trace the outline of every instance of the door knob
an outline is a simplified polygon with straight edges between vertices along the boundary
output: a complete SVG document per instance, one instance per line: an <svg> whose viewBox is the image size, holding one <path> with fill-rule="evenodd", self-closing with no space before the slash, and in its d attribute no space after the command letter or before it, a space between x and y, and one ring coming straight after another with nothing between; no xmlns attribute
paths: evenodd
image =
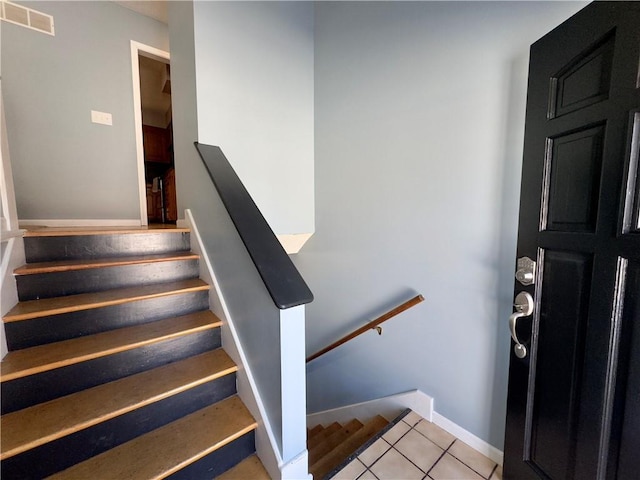
<svg viewBox="0 0 640 480"><path fill-rule="evenodd" d="M515 343L514 350L515 355L519 358L524 358L527 353L526 347L518 341L516 330L516 323L518 318L529 316L533 313L534 303L532 296L527 292L519 292L515 299L514 305L516 312L512 313L509 318L509 325L511 336Z"/></svg>

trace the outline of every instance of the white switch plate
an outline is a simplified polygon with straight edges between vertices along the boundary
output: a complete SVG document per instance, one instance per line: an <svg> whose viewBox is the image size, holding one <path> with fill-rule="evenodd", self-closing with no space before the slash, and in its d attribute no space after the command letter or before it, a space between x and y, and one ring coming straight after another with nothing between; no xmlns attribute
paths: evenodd
<svg viewBox="0 0 640 480"><path fill-rule="evenodd" d="M96 111L92 110L91 113L91 119L93 123L96 123L106 125L112 125L112 115L109 113Z"/></svg>

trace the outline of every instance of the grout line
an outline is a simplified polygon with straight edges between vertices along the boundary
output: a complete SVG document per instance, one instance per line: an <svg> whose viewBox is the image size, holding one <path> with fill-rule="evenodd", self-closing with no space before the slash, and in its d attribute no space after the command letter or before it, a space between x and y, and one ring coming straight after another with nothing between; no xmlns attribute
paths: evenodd
<svg viewBox="0 0 640 480"><path fill-rule="evenodd" d="M457 437L454 437L454 441L453 439L450 444L445 448L444 448L439 445L433 440L426 435L414 428L411 429L413 429L419 434L432 443L433 443L440 448L446 451L451 447L456 440L458 440ZM425 422L432 423L427 420L425 418ZM421 422L418 422L417 426Z"/></svg>
<svg viewBox="0 0 640 480"><path fill-rule="evenodd" d="M414 463L411 459L406 456L401 452L393 446L392 447L393 449L415 466L419 470L425 474L425 477L428 473L428 472L424 470ZM409 431L414 430L413 426L407 433L408 435ZM433 464L430 469L433 468Z"/></svg>
<svg viewBox="0 0 640 480"><path fill-rule="evenodd" d="M468 468L470 469L481 477L485 479L485 480L490 478L490 474L489 477L484 477L481 473L477 471L469 465L464 461L453 454L450 453L450 455ZM447 452L453 445L456 441L459 441L468 446L469 445L467 444L461 440L456 437L456 438L452 443L447 449ZM494 472L497 467L497 463L490 459L492 463L496 463L491 472L492 473ZM471 448L477 452L481 453L476 450L472 448L474 447L469 446ZM487 458L489 457L484 456Z"/></svg>
<svg viewBox="0 0 640 480"><path fill-rule="evenodd" d="M464 461L449 452L457 440L466 445L465 442L454 436L454 440L450 443L448 447L443 449L439 445L426 435L422 433L415 428L420 422L419 420L414 426L409 425L404 419L400 419L410 428L405 433L392 443L381 436L378 438L385 441L391 447L381 455L369 466L360 460L358 456L354 457L364 464L366 471L362 473L359 478L367 472L374 476L374 478L378 478L371 469L377 463L392 449L394 450L426 475L421 480L432 480L429 474L439 462L447 453L457 461L464 465L483 479L489 480L499 466L493 459L489 459L495 464L488 477L484 477L480 472L478 472ZM426 472L394 446L413 430L424 438L443 450L442 454L437 459ZM473 447L469 447L476 451Z"/></svg>
<svg viewBox="0 0 640 480"><path fill-rule="evenodd" d="M429 474L442 458L446 455L448 448L445 450L443 450L443 452L438 458L432 465L426 473L427 473L428 476Z"/></svg>

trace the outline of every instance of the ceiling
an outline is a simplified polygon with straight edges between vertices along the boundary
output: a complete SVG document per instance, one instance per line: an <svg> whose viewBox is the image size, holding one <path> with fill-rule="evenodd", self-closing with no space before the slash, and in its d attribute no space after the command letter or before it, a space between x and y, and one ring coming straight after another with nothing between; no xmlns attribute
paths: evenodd
<svg viewBox="0 0 640 480"><path fill-rule="evenodd" d="M166 0L149 0L145 1L131 0L111 0L124 7L146 16L154 19L166 24L168 24L167 4Z"/></svg>

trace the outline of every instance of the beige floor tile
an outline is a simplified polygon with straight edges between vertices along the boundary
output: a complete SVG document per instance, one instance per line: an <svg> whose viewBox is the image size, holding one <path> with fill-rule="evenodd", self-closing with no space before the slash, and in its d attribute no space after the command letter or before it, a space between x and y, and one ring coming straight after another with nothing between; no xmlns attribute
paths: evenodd
<svg viewBox="0 0 640 480"><path fill-rule="evenodd" d="M357 479L360 480L378 480L378 479L371 471L367 470Z"/></svg>
<svg viewBox="0 0 640 480"><path fill-rule="evenodd" d="M355 459L334 476L331 478L338 480L354 480L358 478L366 469L365 465L364 465L357 459Z"/></svg>
<svg viewBox="0 0 640 480"><path fill-rule="evenodd" d="M453 445L449 448L448 453L452 455L465 464L470 467L481 475L486 478L490 476L496 465L496 463L460 440L456 440Z"/></svg>
<svg viewBox="0 0 640 480"><path fill-rule="evenodd" d="M403 417L402 421L403 421L412 427L418 423L423 418L419 416L419 415L412 411L411 411L404 417Z"/></svg>
<svg viewBox="0 0 640 480"><path fill-rule="evenodd" d="M390 449L387 453L374 464L370 469L379 479L389 479L418 480L424 478L424 473L394 449Z"/></svg>
<svg viewBox="0 0 640 480"><path fill-rule="evenodd" d="M392 447L383 439L379 439L357 457L361 462L367 466L371 465Z"/></svg>
<svg viewBox="0 0 640 480"><path fill-rule="evenodd" d="M426 438L415 430L412 430L396 443L395 448L406 457L419 467L425 472L429 470L443 454L444 450Z"/></svg>
<svg viewBox="0 0 640 480"><path fill-rule="evenodd" d="M382 439L383 438L392 445L396 443L401 437L409 431L411 427L407 424L401 421L393 427L383 435Z"/></svg>
<svg viewBox="0 0 640 480"><path fill-rule="evenodd" d="M502 466L500 465L498 465L496 469L490 478L490 480L502 480Z"/></svg>
<svg viewBox="0 0 640 480"><path fill-rule="evenodd" d="M422 420L413 428L428 438L442 448L447 449L452 443L457 438L440 427L426 420Z"/></svg>
<svg viewBox="0 0 640 480"><path fill-rule="evenodd" d="M483 478L475 472L452 456L447 453L441 458L429 473L430 477L435 480L482 480Z"/></svg>

